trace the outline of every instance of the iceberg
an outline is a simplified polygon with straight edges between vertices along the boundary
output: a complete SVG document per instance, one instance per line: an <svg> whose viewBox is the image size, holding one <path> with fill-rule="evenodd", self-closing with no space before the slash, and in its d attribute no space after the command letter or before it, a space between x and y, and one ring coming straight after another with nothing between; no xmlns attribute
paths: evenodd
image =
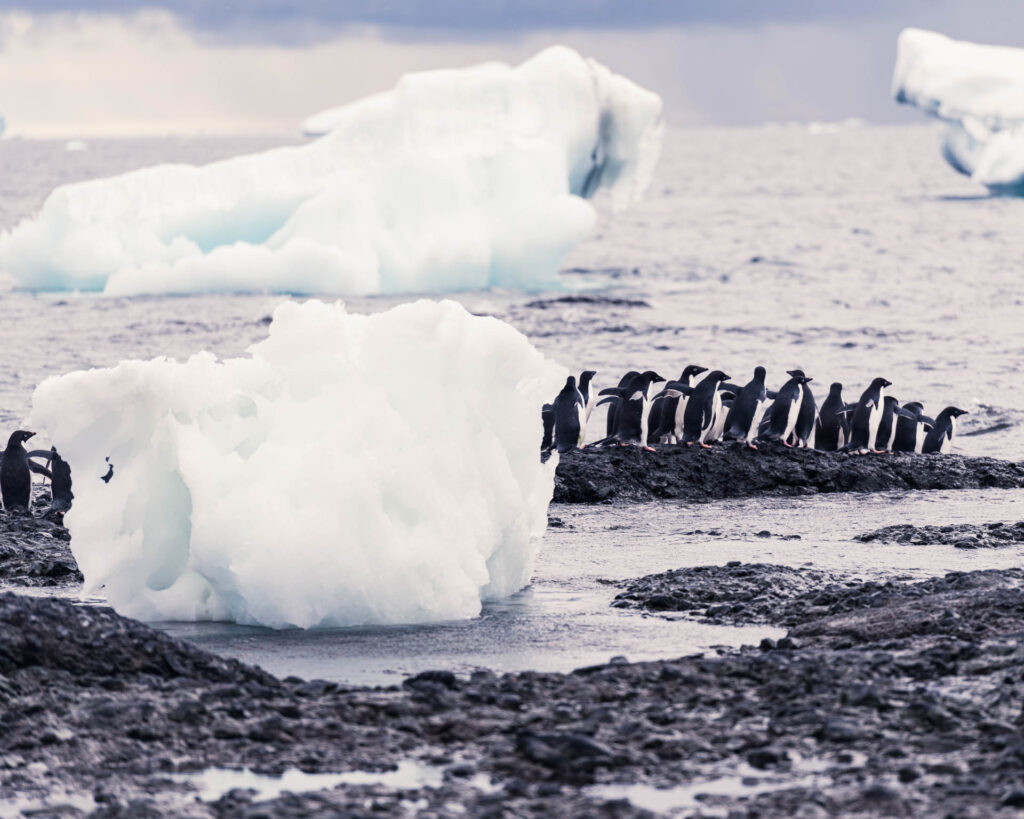
<svg viewBox="0 0 1024 819"><path fill-rule="evenodd" d="M597 213L588 198L607 188L614 208L621 209L639 198L649 183L662 146L661 98L572 50L558 45L513 68L499 63L405 75L393 90L358 101L331 114L329 133L310 143L216 162L205 166L161 165L110 178L58 187L45 201L39 213L0 236L0 271L15 288L34 290L88 290L118 295L245 291L345 295L446 292L490 287L533 288L551 285L566 254L593 231Z"/></svg>
<svg viewBox="0 0 1024 819"><path fill-rule="evenodd" d="M202 352L183 362L164 359L137 361L50 378L36 388L31 422L45 430L74 468L76 503L65 519L88 592L100 589L120 613L146 620L217 620L282 628L414 623L470 618L480 613L482 601L511 595L529 582L553 489L554 464L538 460L539 407L564 381L565 371L538 352L522 334L496 318L473 316L455 302L416 301L373 315L349 314L342 304L285 302L275 310L268 336L239 358L221 360ZM99 479L107 470L107 458L115 470L108 484Z"/></svg>
<svg viewBox="0 0 1024 819"><path fill-rule="evenodd" d="M905 29L899 36L892 91L897 102L912 105L948 123L942 154L953 168L998 193L1024 193L1024 49L976 44L954 40L938 33L917 29Z"/></svg>

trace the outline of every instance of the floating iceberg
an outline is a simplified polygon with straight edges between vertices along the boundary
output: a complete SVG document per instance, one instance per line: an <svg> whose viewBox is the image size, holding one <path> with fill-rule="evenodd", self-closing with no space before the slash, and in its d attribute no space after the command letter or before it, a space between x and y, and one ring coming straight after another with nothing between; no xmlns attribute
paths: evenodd
<svg viewBox="0 0 1024 819"><path fill-rule="evenodd" d="M373 315L348 314L341 304L286 302L275 311L268 338L250 348L248 357L219 361L206 352L181 363L169 360L137 361L47 379L33 394L32 422L48 432L75 469L75 505L65 518L88 591L104 587L107 600L123 614L149 620L223 620L282 628L428 622L476 616L484 599L507 596L528 584L553 488L553 465L538 460L539 406L558 389L566 373L535 350L523 335L498 319L472 316L456 302L416 302ZM108 455L115 470L109 484L100 480Z"/></svg>
<svg viewBox="0 0 1024 819"><path fill-rule="evenodd" d="M661 146L661 98L566 47L552 47L515 68L497 63L404 76L393 90L359 101L332 115L333 131L315 142L222 161L203 166L161 165L110 178L59 187L48 197L38 215L0 236L0 270L19 288L38 290L101 290L109 295L253 291L343 295L450 291L494 286L533 287L551 283L565 254L591 233L597 215L587 199L599 188L610 188L614 207L624 207L640 196L650 181Z"/></svg>
<svg viewBox="0 0 1024 819"><path fill-rule="evenodd" d="M899 36L892 91L897 102L913 105L949 123L942 152L952 167L997 192L1024 193L1024 49L983 45L953 40L941 34L917 29L906 29Z"/></svg>

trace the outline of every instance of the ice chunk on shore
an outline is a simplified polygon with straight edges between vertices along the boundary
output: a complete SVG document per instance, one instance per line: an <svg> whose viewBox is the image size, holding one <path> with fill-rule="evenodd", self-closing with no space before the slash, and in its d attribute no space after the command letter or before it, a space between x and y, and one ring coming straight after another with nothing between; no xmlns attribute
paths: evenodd
<svg viewBox="0 0 1024 819"><path fill-rule="evenodd" d="M592 232L597 213L587 199L600 188L609 188L615 207L624 207L642 194L650 180L661 148L661 98L568 48L551 47L516 68L497 63L407 75L392 90L346 106L330 115L331 132L313 143L230 159L203 166L161 165L110 178L59 187L47 198L39 214L0 236L0 270L19 288L38 290L99 290L111 295L255 291L343 295L451 291L492 286L537 287L551 283L565 254Z"/></svg>
<svg viewBox="0 0 1024 819"><path fill-rule="evenodd" d="M109 602L121 613L147 620L224 620L283 628L427 622L476 616L484 599L507 596L528 584L553 488L553 464L541 465L537 453L540 406L564 381L564 370L543 357L517 330L494 318L476 317L454 302L419 301L373 315L348 314L341 304L287 302L276 310L267 339L253 346L246 357L221 361L203 352L182 363L169 360L135 361L49 379L36 388L31 421L55 440L75 471L76 506L65 518L88 591L104 587ZM107 455L115 469L109 485L101 481Z"/></svg>
<svg viewBox="0 0 1024 819"><path fill-rule="evenodd" d="M952 167L997 192L1024 193L1024 49L976 44L953 40L941 34L917 29L906 29L899 36L892 90L896 101L916 106L926 113L949 122L943 146L943 155Z"/></svg>

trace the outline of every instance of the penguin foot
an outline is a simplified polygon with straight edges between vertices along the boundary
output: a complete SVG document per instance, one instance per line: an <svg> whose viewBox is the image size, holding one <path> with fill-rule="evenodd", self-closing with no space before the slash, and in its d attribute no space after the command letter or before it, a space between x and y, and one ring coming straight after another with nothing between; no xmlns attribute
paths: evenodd
<svg viewBox="0 0 1024 819"><path fill-rule="evenodd" d="M657 451L654 447L648 446L644 446L643 448L647 451L651 452L655 452Z"/></svg>
<svg viewBox="0 0 1024 819"><path fill-rule="evenodd" d="M703 448L710 449L714 448L709 444L701 442L700 445Z"/></svg>
<svg viewBox="0 0 1024 819"><path fill-rule="evenodd" d="M873 449L870 451L875 454L884 454L885 450L881 450Z"/></svg>
<svg viewBox="0 0 1024 819"><path fill-rule="evenodd" d="M794 445L789 443L785 441L783 441L784 446L785 446L788 448L793 448Z"/></svg>
<svg viewBox="0 0 1024 819"><path fill-rule="evenodd" d="M758 448L755 443L749 442L748 442L747 446L751 449L756 451Z"/></svg>

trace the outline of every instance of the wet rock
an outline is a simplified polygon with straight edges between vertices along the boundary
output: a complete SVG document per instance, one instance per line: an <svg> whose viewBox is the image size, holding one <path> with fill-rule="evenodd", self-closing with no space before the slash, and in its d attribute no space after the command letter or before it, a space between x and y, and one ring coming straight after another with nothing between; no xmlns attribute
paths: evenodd
<svg viewBox="0 0 1024 819"><path fill-rule="evenodd" d="M12 512L0 511L0 585L31 587L67 587L82 584L83 577L70 550L70 534L60 519L48 514L49 504L48 490L36 485L31 512L16 510Z"/></svg>
<svg viewBox="0 0 1024 819"><path fill-rule="evenodd" d="M698 501L758 495L792 495L840 492L872 492L905 489L1024 488L1024 464L985 458L971 458L959 455L922 455L911 453L876 455L856 455L787 448L779 444L764 444L756 451L741 446L721 445L708 450L699 447L665 446L652 453L637 447L611 447L578 449L562 456L556 470L554 501L566 503L596 503L611 500L648 500L668 498Z"/></svg>
<svg viewBox="0 0 1024 819"><path fill-rule="evenodd" d="M961 549L995 548L1024 543L1024 521L1012 523L925 525L926 526L898 525L885 527L855 536L854 540L861 542L880 542L903 543L926 545L940 544L951 545Z"/></svg>

